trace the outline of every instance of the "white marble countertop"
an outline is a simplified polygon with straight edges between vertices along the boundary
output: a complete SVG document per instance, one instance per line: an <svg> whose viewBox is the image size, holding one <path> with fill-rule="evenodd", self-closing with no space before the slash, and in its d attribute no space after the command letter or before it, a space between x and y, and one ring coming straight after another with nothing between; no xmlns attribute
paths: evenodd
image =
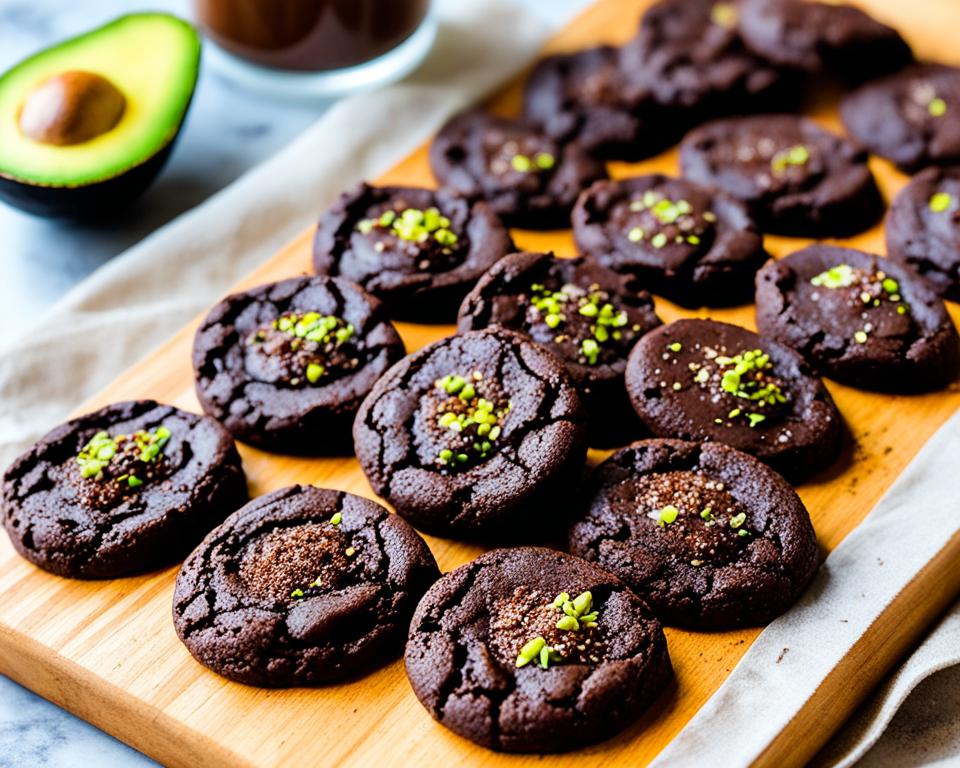
<svg viewBox="0 0 960 768"><path fill-rule="evenodd" d="M9 334L25 333L33 320L88 274L163 224L205 199L281 148L321 115L329 103L294 104L288 101L265 104L263 99L245 92L208 67L202 73L193 104L172 159L151 189L119 220L96 226L67 225L31 217L0 204L0 326ZM156 765L153 761L0 675L0 768L88 768ZM117 0L0 0L0 72L34 51L136 8L168 10L189 16L189 0L154 0L148 3L121 3ZM538 12L554 17L567 15L588 4L589 0L516 0Z"/></svg>

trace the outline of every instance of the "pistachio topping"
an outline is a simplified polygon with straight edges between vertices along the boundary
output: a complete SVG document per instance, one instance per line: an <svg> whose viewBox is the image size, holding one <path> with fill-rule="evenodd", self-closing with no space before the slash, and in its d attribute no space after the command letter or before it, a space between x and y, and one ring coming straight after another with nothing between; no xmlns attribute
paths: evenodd
<svg viewBox="0 0 960 768"><path fill-rule="evenodd" d="M469 462L486 459L501 435L504 421L511 408L510 402L502 399L495 402L480 395L476 388L482 385L483 377L479 371L474 371L469 377L450 373L434 382L436 388L444 397L438 409L436 424L454 441L454 446L440 450L435 460L439 466L451 469Z"/></svg>
<svg viewBox="0 0 960 768"><path fill-rule="evenodd" d="M406 208L398 212L393 210L384 211L379 217L359 220L355 229L362 234L370 234L376 230L385 231L405 241L419 243L434 241L446 249L456 245L459 241L458 236L452 231L450 219L442 214L438 208L430 207L424 210L413 208Z"/></svg>
<svg viewBox="0 0 960 768"><path fill-rule="evenodd" d="M771 168L775 174L783 174L791 167L801 167L807 164L810 158L810 150L804 145L793 145L774 154L771 160Z"/></svg>
<svg viewBox="0 0 960 768"><path fill-rule="evenodd" d="M554 625L555 629L572 633L596 629L598 625L599 613L594 607L592 593L586 590L573 599L567 591L557 595L550 605L561 613ZM548 645L547 640L541 635L528 641L521 647L516 659L516 667L522 667L534 660L538 661L540 667L546 669L552 664L558 664L564 660L564 656L560 651L560 647L567 647L566 641L560 641L559 636L555 639L556 647ZM581 651L586 645L573 643Z"/></svg>
<svg viewBox="0 0 960 768"><path fill-rule="evenodd" d="M532 320L541 321L552 330L565 331L577 318L586 318L590 323L585 327L588 334L579 339L580 333L572 337L574 341L579 343L579 360L580 364L597 365L601 351L601 345L622 340L629 321L628 314L610 302L608 293L600 289L599 284L592 284L587 289L571 284L564 285L559 291L550 291L541 283L533 283L530 288L530 302L533 312ZM570 333L557 337L565 339L571 338ZM584 325L579 325L582 333Z"/></svg>
<svg viewBox="0 0 960 768"><path fill-rule="evenodd" d="M120 472L111 472L112 479L131 488L140 487L143 483L143 478L137 475L137 464L150 465L158 460L164 447L171 437L171 431L163 425L149 431L139 430L131 435L119 434L112 438L107 431L102 430L96 433L81 450L76 458L81 478L99 481L107 479L107 468L118 468Z"/></svg>
<svg viewBox="0 0 960 768"><path fill-rule="evenodd" d="M858 281L855 270L848 264L839 264L814 276L810 281L811 285L825 287L833 289L839 288L848 287Z"/></svg>
<svg viewBox="0 0 960 768"><path fill-rule="evenodd" d="M947 211L953 204L953 198L948 192L937 192L930 198L929 205L930 210L936 213L941 213Z"/></svg>
<svg viewBox="0 0 960 768"><path fill-rule="evenodd" d="M248 344L258 347L268 354L288 355L296 371L289 381L294 385L300 384L304 379L311 384L316 384L328 373L331 366L331 359L336 351L354 337L355 330L353 325L338 317L313 311L303 312L287 312L272 321L270 325L259 329L248 337ZM344 366L356 365L358 361L342 360Z"/></svg>
<svg viewBox="0 0 960 768"><path fill-rule="evenodd" d="M647 240L654 249L661 249L670 243L700 245L705 225L716 222L716 216L711 212L705 212L699 217L703 220L698 222L692 203L685 199L673 200L654 190L646 190L641 196L630 201L628 205L629 211L634 214L648 214L637 223L635 216L630 219L630 226L626 231L627 240L636 243Z"/></svg>

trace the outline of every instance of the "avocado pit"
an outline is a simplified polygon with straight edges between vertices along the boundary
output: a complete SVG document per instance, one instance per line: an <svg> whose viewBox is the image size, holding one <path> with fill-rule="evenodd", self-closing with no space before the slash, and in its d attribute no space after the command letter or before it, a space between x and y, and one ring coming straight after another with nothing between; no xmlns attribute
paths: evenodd
<svg viewBox="0 0 960 768"><path fill-rule="evenodd" d="M78 70L61 72L40 82L27 96L20 111L18 123L23 135L38 143L59 146L70 146L84 143L110 131L119 123L126 106L126 98L115 85L99 74Z"/></svg>

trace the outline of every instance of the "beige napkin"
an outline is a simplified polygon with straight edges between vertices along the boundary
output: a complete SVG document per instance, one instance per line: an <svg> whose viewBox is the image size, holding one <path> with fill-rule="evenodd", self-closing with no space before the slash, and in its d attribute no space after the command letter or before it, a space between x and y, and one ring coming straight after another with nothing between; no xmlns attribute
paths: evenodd
<svg viewBox="0 0 960 768"><path fill-rule="evenodd" d="M430 137L445 119L465 105L482 98L533 59L552 30L545 21L507 0L452 0L436 3L440 26L436 46L422 67L400 84L342 100L289 147L218 194L116 258L67 295L47 316L10 344L0 341L0 467L4 467L22 450L118 374L143 357L223 294L230 286L307 228L341 191L361 178L375 178Z"/></svg>
<svg viewBox="0 0 960 768"><path fill-rule="evenodd" d="M0 345L0 467L119 373L144 356L312 222L320 210L353 181L377 176L432 134L447 115L480 98L528 62L549 33L542 22L504 0L452 0L440 3L441 36L427 63L405 83L342 101L290 147L216 196L121 255L69 294L49 315L37 321L22 339ZM743 765L758 754L828 671L830 662L850 644L895 591L932 556L948 532L956 529L955 490L944 485L960 463L960 422L956 418L915 461L870 518L829 559L817 583L799 607L765 631L726 684L659 759L662 765ZM913 690L929 673L958 662L960 615L952 616L834 742L823 761L848 764L866 754L864 765L921 764L915 742L907 754L902 735L936 722L947 723L926 742L931 761L958 749L959 667L948 668ZM942 704L954 706L934 722L914 700L917 694L940 695ZM871 567L879 551L888 551L886 571ZM779 664L772 663L786 643L792 649ZM919 495L925 515L910 515ZM908 543L900 520L910 514ZM844 625L835 620L841 613L850 620ZM868 589L861 599L858 584Z"/></svg>

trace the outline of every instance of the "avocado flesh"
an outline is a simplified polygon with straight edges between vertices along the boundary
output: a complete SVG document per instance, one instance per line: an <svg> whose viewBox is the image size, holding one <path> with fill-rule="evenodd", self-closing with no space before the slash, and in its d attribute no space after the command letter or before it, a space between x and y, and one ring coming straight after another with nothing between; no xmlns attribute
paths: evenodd
<svg viewBox="0 0 960 768"><path fill-rule="evenodd" d="M183 121L196 84L200 58L200 39L191 25L173 16L157 12L124 16L104 26L31 56L0 77L0 196L33 212L61 215L87 212L81 191L88 187L101 187L91 198L110 200L102 187L140 168L136 186L145 187L161 167L156 157L166 157ZM24 104L37 87L50 78L72 70L100 74L121 92L126 103L119 121L107 131L84 142L64 146L37 141L22 134L19 118ZM73 191L59 202L56 193L60 189ZM129 196L132 179L118 186ZM20 184L32 189L16 189Z"/></svg>

